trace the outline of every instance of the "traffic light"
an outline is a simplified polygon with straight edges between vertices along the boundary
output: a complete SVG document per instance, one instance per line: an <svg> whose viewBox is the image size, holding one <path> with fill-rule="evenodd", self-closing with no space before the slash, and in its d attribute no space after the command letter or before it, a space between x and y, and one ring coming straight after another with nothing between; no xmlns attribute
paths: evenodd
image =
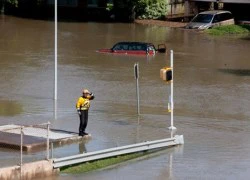
<svg viewBox="0 0 250 180"><path fill-rule="evenodd" d="M160 78L163 79L163 80L168 82L172 80L172 68L170 67L165 67L161 69L160 72Z"/></svg>

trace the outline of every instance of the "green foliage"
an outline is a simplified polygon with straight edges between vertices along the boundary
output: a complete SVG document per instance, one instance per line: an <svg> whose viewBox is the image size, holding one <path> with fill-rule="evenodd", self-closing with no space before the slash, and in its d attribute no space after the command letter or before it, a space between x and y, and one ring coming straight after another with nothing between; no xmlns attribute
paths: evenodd
<svg viewBox="0 0 250 180"><path fill-rule="evenodd" d="M17 7L18 5L18 0L6 0L6 2L11 4Z"/></svg>
<svg viewBox="0 0 250 180"><path fill-rule="evenodd" d="M167 10L167 0L116 0L115 3L115 7L120 8L126 8L130 11L135 11L136 15L136 18L143 19L160 19L164 17L165 17Z"/></svg>
<svg viewBox="0 0 250 180"><path fill-rule="evenodd" d="M211 29L206 30L207 33L213 35L217 35L234 34L241 34L250 33L250 26L248 25L226 25L228 26L223 26L215 27Z"/></svg>
<svg viewBox="0 0 250 180"><path fill-rule="evenodd" d="M19 1L21 0L6 0L7 3L11 4L16 7L18 7ZM45 1L46 0L33 0L35 3L36 1L36 3L38 6L43 4ZM31 0L31 2L32 2L32 1Z"/></svg>
<svg viewBox="0 0 250 180"><path fill-rule="evenodd" d="M107 11L111 11L113 8L113 3L107 3L106 11L107 9Z"/></svg>
<svg viewBox="0 0 250 180"><path fill-rule="evenodd" d="M37 5L41 5L46 1L44 0L35 0L37 1Z"/></svg>
<svg viewBox="0 0 250 180"><path fill-rule="evenodd" d="M66 167L61 169L62 172L65 173L69 173L74 174L86 172L91 171L102 168L112 165L116 164L129 160L137 158L142 156L148 153L133 153L131 154L125 155L109 158L95 161L91 162L87 162L85 163L73 166Z"/></svg>
<svg viewBox="0 0 250 180"><path fill-rule="evenodd" d="M165 0L138 0L134 1L135 10L137 18L142 19L161 19L165 17L167 10L167 1Z"/></svg>
<svg viewBox="0 0 250 180"><path fill-rule="evenodd" d="M0 116L12 116L20 114L23 112L23 107L21 105L11 101L5 100L0 100Z"/></svg>

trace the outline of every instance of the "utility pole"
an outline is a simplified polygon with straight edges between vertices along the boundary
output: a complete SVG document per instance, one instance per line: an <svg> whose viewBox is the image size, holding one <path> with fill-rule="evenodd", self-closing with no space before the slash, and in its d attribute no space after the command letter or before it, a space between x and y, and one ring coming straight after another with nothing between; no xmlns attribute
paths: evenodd
<svg viewBox="0 0 250 180"><path fill-rule="evenodd" d="M54 6L55 10L55 16L54 14L55 18L55 21L54 19L55 23L55 56L54 54L55 58L55 65L54 74L55 72L54 77L54 100L57 100L57 0L55 0L55 8Z"/></svg>
<svg viewBox="0 0 250 180"><path fill-rule="evenodd" d="M174 113L174 107L173 92L174 88L173 83L173 50L170 50L170 67L165 67L160 70L160 75L161 79L162 79L171 85L170 96L168 104L168 110L171 114L171 126L169 128L170 130L174 130L177 128L175 127L174 126L174 116L173 111Z"/></svg>
<svg viewBox="0 0 250 180"><path fill-rule="evenodd" d="M173 71L174 73L173 62L173 50L170 50L170 68L172 69L172 73L171 88L171 99L170 103L171 107L171 126L169 128L170 130L174 130L177 128L175 127L174 127L173 123L174 119L173 114L174 110L174 106L173 93L174 88L173 87L173 76L174 78L173 73L174 75Z"/></svg>

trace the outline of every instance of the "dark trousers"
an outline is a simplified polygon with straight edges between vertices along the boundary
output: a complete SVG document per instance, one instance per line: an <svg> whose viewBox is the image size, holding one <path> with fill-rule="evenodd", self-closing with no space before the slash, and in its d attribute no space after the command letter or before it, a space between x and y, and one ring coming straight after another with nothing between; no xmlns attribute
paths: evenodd
<svg viewBox="0 0 250 180"><path fill-rule="evenodd" d="M84 135L86 127L87 127L88 121L88 110L81 110L81 115L79 115L80 119L79 131L79 135Z"/></svg>

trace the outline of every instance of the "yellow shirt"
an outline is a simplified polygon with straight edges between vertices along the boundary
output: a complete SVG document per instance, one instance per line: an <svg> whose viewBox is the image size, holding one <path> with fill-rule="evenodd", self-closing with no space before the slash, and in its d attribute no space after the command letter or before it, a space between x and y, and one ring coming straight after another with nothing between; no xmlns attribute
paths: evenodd
<svg viewBox="0 0 250 180"><path fill-rule="evenodd" d="M76 104L76 109L79 110L88 110L90 106L90 100L86 98L80 97L79 98Z"/></svg>

